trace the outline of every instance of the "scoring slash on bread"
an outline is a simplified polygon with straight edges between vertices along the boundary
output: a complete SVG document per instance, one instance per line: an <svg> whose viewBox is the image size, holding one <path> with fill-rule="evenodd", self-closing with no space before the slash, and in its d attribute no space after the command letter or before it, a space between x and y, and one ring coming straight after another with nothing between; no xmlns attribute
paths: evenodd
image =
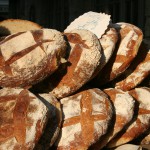
<svg viewBox="0 0 150 150"><path fill-rule="evenodd" d="M92 150L98 150L103 148L110 140L114 138L117 134L118 133L125 128L128 123L133 119L135 103L135 101L132 96L131 96L126 92L121 91L123 90L112 89L114 88L108 88L110 89L105 89L104 91L109 97L113 104L115 110L115 114L113 124L112 122L110 128L112 128L113 129L102 138L99 142L95 143L96 144L92 146Z"/></svg>
<svg viewBox="0 0 150 150"><path fill-rule="evenodd" d="M115 87L119 89L121 89L125 91L128 91L134 88L138 85L149 75L150 71L150 47L144 43L144 40L143 43L142 42L140 49L139 47L139 52L137 56L130 66L129 69L126 70L123 74L124 77L125 75L125 78L115 84Z"/></svg>
<svg viewBox="0 0 150 150"><path fill-rule="evenodd" d="M150 125L149 123L150 121L150 89L148 88L144 88L144 87L142 88L136 88L128 92L129 94L135 98L135 99L139 104L140 105L136 108L137 114L137 118L135 114L135 118L127 128L121 134L117 136L108 143L108 147L115 147L126 143L134 139L135 139L149 129Z"/></svg>
<svg viewBox="0 0 150 150"><path fill-rule="evenodd" d="M105 66L111 57L114 51L116 44L118 40L118 34L115 28L109 27L106 31L106 33L102 35L103 36L99 39L100 41L100 42L102 49L102 54L103 52L102 56L100 68L100 70Z"/></svg>
<svg viewBox="0 0 150 150"><path fill-rule="evenodd" d="M111 122L111 120L113 113L113 109L112 105L110 101L105 93L98 89L94 88L95 89L88 89L78 92L78 93L68 97L66 97L60 100L61 104L62 104L63 118L63 125L62 127L60 136L57 141L56 144L58 150L68 150L66 149L75 150L86 150L94 143L100 138L108 131L108 127Z"/></svg>
<svg viewBox="0 0 150 150"><path fill-rule="evenodd" d="M21 32L7 36L4 40L0 42L0 86L3 87L21 87L30 86L42 80L46 77L51 74L57 69L60 64L60 62L61 58L65 56L66 45L66 41L65 41L63 36L60 32L53 29L42 29L40 30L34 30L25 32Z"/></svg>
<svg viewBox="0 0 150 150"><path fill-rule="evenodd" d="M73 21L66 29L63 33L53 29L46 29L31 22L20 20L10 19L0 23L0 30L2 25L10 32L0 34L7 37L0 37L0 89L0 120L0 150L50 150L54 149L63 150L85 150L116 149L127 148L134 149L141 148L141 146L128 145L118 146L129 142L134 145L134 140L140 144L149 143L150 115L150 91L148 87L150 86L149 55L149 47L143 38L143 32L137 27L128 23L122 23L112 24L109 15L101 13L92 12L88 12ZM104 89L102 91L97 88L97 86ZM143 141L139 142L142 135ZM108 85L103 86L106 82ZM121 83L125 80L125 84ZM91 88L87 88L90 84ZM28 26L21 26L25 24Z"/></svg>
<svg viewBox="0 0 150 150"><path fill-rule="evenodd" d="M0 119L1 117L0 126L0 150L14 150L33 149L35 145L41 136L47 121L48 111L47 107L43 104L43 102L30 92L28 90L20 89L10 89L5 88L0 90Z"/></svg>
<svg viewBox="0 0 150 150"><path fill-rule="evenodd" d="M119 24L113 26L118 30L118 31L120 38L120 40L118 41L119 46L116 47L115 51L110 60L105 66L99 73L96 77L93 82L97 85L99 86L109 82L110 81L111 81L114 79L126 70L129 66L137 54L138 50L143 38L143 34L141 30L137 27L133 25L125 23L117 23Z"/></svg>
<svg viewBox="0 0 150 150"><path fill-rule="evenodd" d="M95 34L98 38L101 45L101 52L102 56L100 62L100 63L91 79L90 80L95 77L98 73L105 65L109 60L111 56L113 53L116 43L118 39L118 35L114 27L112 26L110 16L106 14L102 13L90 12L86 13L85 13L73 21L65 30L65 32L68 32L75 29L83 29L88 30Z"/></svg>
<svg viewBox="0 0 150 150"><path fill-rule="evenodd" d="M87 83L94 73L97 66L99 66L101 55L101 49L100 44L97 37L91 32L87 30L81 29L76 29L69 32L70 33L65 33L65 34L67 38L71 49L70 49L68 61L66 68L66 71L65 69L61 69L61 74L59 70L54 73L49 79L47 82L49 82L49 87L50 85L51 90L50 92L59 99L67 96L75 92L80 88L86 83Z"/></svg>
<svg viewBox="0 0 150 150"><path fill-rule="evenodd" d="M8 20L1 21L0 24L0 36L6 36L11 34L15 34L15 33L27 31L32 30L37 30L42 28L41 26L36 23L26 20L16 19L6 19Z"/></svg>

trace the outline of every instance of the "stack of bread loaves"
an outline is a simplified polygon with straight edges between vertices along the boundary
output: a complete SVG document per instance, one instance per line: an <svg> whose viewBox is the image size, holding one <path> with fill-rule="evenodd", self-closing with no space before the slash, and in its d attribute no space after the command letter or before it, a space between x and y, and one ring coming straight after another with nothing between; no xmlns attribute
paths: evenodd
<svg viewBox="0 0 150 150"><path fill-rule="evenodd" d="M0 48L0 145L0 150L80 150L123 149L128 149L136 150L141 149L150 143L150 61L150 48L148 42L144 40L142 31L134 25L127 23L112 23L109 15L101 13L91 12L87 12L75 20L65 29L63 33L54 29L43 28L35 23L29 21L14 19L10 19L0 22L0 31L1 35Z"/></svg>

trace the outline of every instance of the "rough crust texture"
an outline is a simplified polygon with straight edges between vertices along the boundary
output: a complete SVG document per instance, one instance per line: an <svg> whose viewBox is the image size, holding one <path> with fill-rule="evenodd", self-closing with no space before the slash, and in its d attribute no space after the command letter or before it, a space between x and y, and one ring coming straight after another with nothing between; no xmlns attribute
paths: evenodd
<svg viewBox="0 0 150 150"><path fill-rule="evenodd" d="M137 113L136 117L137 116L128 127L124 132L112 140L108 145L108 147L115 147L119 145L121 145L130 141L136 138L143 133L149 128L150 116L150 89L148 88L144 88L144 87L142 88L136 88L133 90L129 91L129 94L135 98L139 103L139 105L137 109L136 107Z"/></svg>
<svg viewBox="0 0 150 150"><path fill-rule="evenodd" d="M100 90L95 88L96 89L90 89L82 91L72 96L61 99L61 101L63 112L63 126L61 132L60 139L58 139L56 143L57 147L58 150L87 150L90 145L94 143L108 131L108 127L110 123L113 113L112 105L106 94L104 93Z"/></svg>
<svg viewBox="0 0 150 150"><path fill-rule="evenodd" d="M102 85L114 79L121 74L128 68L130 64L133 60L137 54L138 50L143 38L143 34L141 30L135 26L130 24L124 23L118 23L116 29L117 29L120 36L119 47L117 46L114 53L111 58L110 60L96 77L96 78L94 81L96 85Z"/></svg>
<svg viewBox="0 0 150 150"><path fill-rule="evenodd" d="M47 107L34 95L27 90L21 89L9 89L5 88L0 90L0 120L0 150L24 150L22 149L28 150L32 150L38 141L42 134L43 130L44 127L47 121L47 117L48 111Z"/></svg>
<svg viewBox="0 0 150 150"><path fill-rule="evenodd" d="M100 43L102 47L102 54L100 71L101 70L109 60L111 57L115 48L116 44L118 40L118 34L115 28L108 28L103 36L99 39L100 41Z"/></svg>
<svg viewBox="0 0 150 150"><path fill-rule="evenodd" d="M115 86L117 89L121 89L125 91L128 91L134 88L138 85L149 75L150 75L150 47L147 46L149 45L145 45L144 40L139 50L139 52L137 56L130 66L120 78L123 78L122 80L121 80L115 84ZM126 77L124 78L122 77Z"/></svg>
<svg viewBox="0 0 150 150"><path fill-rule="evenodd" d="M56 72L57 73L52 76L51 76L49 81L51 89L51 93L55 95L58 98L62 98L69 95L73 93L83 86L86 82L87 83L93 74L98 65L99 65L101 56L101 49L100 44L98 39L92 32L85 30L74 30L69 33L65 33L69 42L71 49L69 55L68 62L66 67L66 71L64 68L60 74L60 71Z"/></svg>
<svg viewBox="0 0 150 150"><path fill-rule="evenodd" d="M47 76L51 74L57 69L60 64L60 61L61 57L64 57L66 48L66 43L62 34L58 31L51 29L40 29L42 30L37 30L24 32L20 32L16 34L11 35L7 37L2 41L0 43L0 86L5 87L22 87L29 86L36 83L40 81Z"/></svg>
<svg viewBox="0 0 150 150"><path fill-rule="evenodd" d="M16 33L21 32L32 30L37 30L42 28L41 26L36 23L26 20L16 19L6 19L8 20L1 21L0 24L0 36L5 36Z"/></svg>
<svg viewBox="0 0 150 150"><path fill-rule="evenodd" d="M62 112L60 106L60 102L58 102L56 98L50 94L39 94L36 96L43 100L45 104L48 108L49 112L48 121L45 129L44 132L41 137L38 143L34 149L37 150L47 150L53 145L55 141L58 137L60 129L62 122Z"/></svg>
<svg viewBox="0 0 150 150"><path fill-rule="evenodd" d="M96 143L92 150L97 150L102 148L112 139L124 128L125 128L128 123L133 119L134 111L135 101L132 96L131 96L126 92L121 91L123 90L112 89L114 88L108 88L110 89L105 89L104 92L108 95L114 106L115 111L115 115L114 124L112 122L111 127L112 129L110 130L108 134L101 139L100 142Z"/></svg>

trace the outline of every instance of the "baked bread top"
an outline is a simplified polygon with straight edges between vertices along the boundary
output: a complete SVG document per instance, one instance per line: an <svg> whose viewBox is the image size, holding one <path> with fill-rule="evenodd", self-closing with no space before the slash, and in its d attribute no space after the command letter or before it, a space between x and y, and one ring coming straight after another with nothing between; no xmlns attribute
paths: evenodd
<svg viewBox="0 0 150 150"><path fill-rule="evenodd" d="M73 95L65 98L61 99L62 108L63 112L63 126L61 132L60 137L56 143L57 143L57 149L59 150L74 149L81 149L86 150L91 145L101 138L103 135L107 133L110 122L113 115L113 110L112 105L106 94L101 91L101 90L94 88L95 89L90 89L84 90Z"/></svg>
<svg viewBox="0 0 150 150"><path fill-rule="evenodd" d="M16 33L21 32L32 30L37 30L42 28L41 26L36 23L32 22L32 21L17 19L6 19L8 20L1 21L0 24L0 36L5 36Z"/></svg>
<svg viewBox="0 0 150 150"><path fill-rule="evenodd" d="M150 115L150 89L145 87L141 87L143 88L136 88L130 91L129 90L129 94L138 102L138 105L136 106L134 118L126 129L120 134L113 139L112 140L108 145L108 147L115 147L119 145L121 145L130 141L136 138L140 135L142 134L149 129Z"/></svg>
<svg viewBox="0 0 150 150"><path fill-rule="evenodd" d="M101 49L99 41L97 37L91 32L87 30L81 30L77 29L69 32L70 33L65 33L65 34L67 38L71 49L70 49L69 53L68 62L67 62L65 67L59 68L58 71L51 76L50 77L48 82L50 83L51 90L50 92L56 96L58 98L62 98L67 96L70 95L75 92L85 84L87 83L94 73L97 67L100 63L101 53Z"/></svg>
<svg viewBox="0 0 150 150"><path fill-rule="evenodd" d="M58 31L53 29L42 29L38 30L35 30L23 32L16 33L6 37L5 39L0 42L0 86L3 87L20 87L31 86L31 85L40 81L47 76L51 74L57 69L61 62L61 58L64 57L66 50L66 42L63 35Z"/></svg>
<svg viewBox="0 0 150 150"><path fill-rule="evenodd" d="M0 90L0 119L1 117L0 126L0 149L2 150L25 149L33 149L36 143L37 143L43 132L43 130L47 120L48 110L46 106L42 101L33 94L27 90L23 89L8 88L4 88Z"/></svg>

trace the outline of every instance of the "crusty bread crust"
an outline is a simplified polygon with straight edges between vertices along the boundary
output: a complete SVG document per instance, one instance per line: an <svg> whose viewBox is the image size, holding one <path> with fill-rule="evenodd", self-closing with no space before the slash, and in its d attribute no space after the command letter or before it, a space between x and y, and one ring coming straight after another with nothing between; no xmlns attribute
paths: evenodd
<svg viewBox="0 0 150 150"><path fill-rule="evenodd" d="M51 76L50 77L49 81L51 89L51 93L55 95L58 98L62 98L67 96L70 95L75 92L80 88L86 83L87 83L93 74L98 65L99 65L101 56L101 49L100 44L98 39L94 34L89 31L85 30L74 30L69 33L65 33L69 42L71 49L69 55L68 62L65 70L64 68L63 68L61 73L58 68L58 72L57 72Z"/></svg>
<svg viewBox="0 0 150 150"><path fill-rule="evenodd" d="M1 21L0 24L0 36L5 36L16 33L21 32L32 30L37 30L42 28L41 26L36 23L32 22L32 21L17 19L6 19L8 20Z"/></svg>
<svg viewBox="0 0 150 150"><path fill-rule="evenodd" d="M27 90L23 89L7 89L5 88L0 90L0 105L1 111L0 116L1 120L0 125L0 149L2 150L6 150L27 149L25 150L33 149L35 145L38 141L42 134L46 123L48 118L47 119L48 110L47 108L37 97Z"/></svg>
<svg viewBox="0 0 150 150"><path fill-rule="evenodd" d="M101 61L100 70L105 66L111 57L114 51L116 44L118 40L118 34L115 28L110 28L112 27L108 28L103 36L99 39L100 41L100 43L102 47L102 53L103 53Z"/></svg>
<svg viewBox="0 0 150 150"><path fill-rule="evenodd" d="M48 116L48 121L45 128L43 133L38 143L35 147L34 149L37 150L48 150L54 143L58 137L60 130L60 129L62 125L62 112L60 104L60 102L58 102L56 98L50 94L39 94L35 96L39 97L41 99L46 100L45 103L45 104L47 107L49 111Z"/></svg>
<svg viewBox="0 0 150 150"><path fill-rule="evenodd" d="M0 86L3 87L21 87L30 86L40 81L46 77L47 76L51 74L57 69L60 64L60 61L61 57L64 57L66 49L66 42L64 39L63 35L58 31L51 29L40 29L42 30L37 30L24 32L20 32L9 36L4 39L4 40L0 42Z"/></svg>
<svg viewBox="0 0 150 150"><path fill-rule="evenodd" d="M75 150L85 150L89 148L89 146L96 142L102 136L107 133L110 122L113 115L113 110L112 105L106 94L101 91L101 90L95 88L93 89L89 89L82 91L81 91L74 95L61 99L62 108L63 112L63 125L60 136L57 141L56 144L58 150L74 149Z"/></svg>
<svg viewBox="0 0 150 150"><path fill-rule="evenodd" d="M113 105L115 110L115 118L111 124L110 128L111 128L109 132L105 135L104 135L102 139L101 139L92 146L92 150L96 150L101 149L105 146L106 146L108 142L116 136L119 132L125 128L128 123L133 119L134 111L135 102L132 96L131 96L126 92L121 91L123 90L119 90L112 88L107 88L109 89L104 89L104 91L109 97L112 102Z"/></svg>
<svg viewBox="0 0 150 150"><path fill-rule="evenodd" d="M94 81L95 81L95 84L99 85L99 86L109 82L110 81L111 81L121 74L128 68L130 64L133 60L137 54L138 50L143 38L143 34L141 30L137 27L133 25L125 23L121 23L117 24L117 30L118 30L120 37L120 41L118 41L119 47L117 46L114 53L111 58L109 62L107 64L96 77Z"/></svg>
<svg viewBox="0 0 150 150"><path fill-rule="evenodd" d="M115 137L108 145L108 147L115 147L131 141L132 140L136 138L143 133L149 129L150 115L150 100L149 102L150 94L150 89L145 87L141 87L143 88L136 88L133 90L129 91L129 94L136 99L139 104L138 108L136 108L137 113L137 117L135 118L124 132L118 136Z"/></svg>
<svg viewBox="0 0 150 150"><path fill-rule="evenodd" d="M126 78L124 78L118 82L114 84L117 89L121 89L125 91L128 91L134 88L142 82L150 73L150 50L148 46L149 45L145 45L144 40L139 50L139 52L137 56L128 69L124 72L123 76L126 76Z"/></svg>
<svg viewBox="0 0 150 150"><path fill-rule="evenodd" d="M94 72L94 73L91 78L90 80L91 80L96 76L97 76L102 69L107 63L111 57L113 53L116 46L116 44L118 40L118 34L115 28L111 27L109 27L106 31L104 35L99 39L101 47L102 51L101 49L101 54L102 54L99 66L98 66Z"/></svg>

